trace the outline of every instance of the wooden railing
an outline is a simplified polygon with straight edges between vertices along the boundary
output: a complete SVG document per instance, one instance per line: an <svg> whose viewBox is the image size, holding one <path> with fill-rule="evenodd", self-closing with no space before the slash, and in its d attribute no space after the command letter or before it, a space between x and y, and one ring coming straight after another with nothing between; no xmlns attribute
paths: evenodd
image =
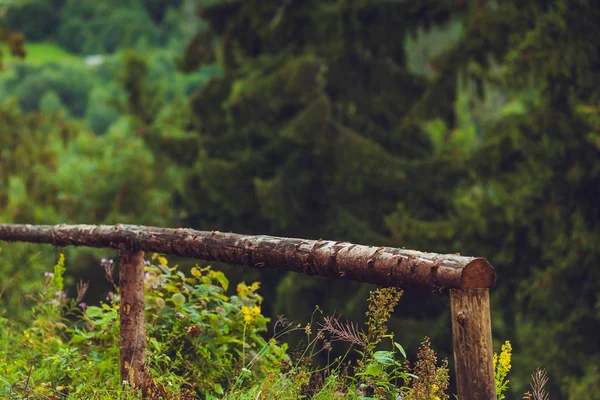
<svg viewBox="0 0 600 400"><path fill-rule="evenodd" d="M138 386L144 376L146 343L144 309L144 252L152 252L175 255L250 267L280 269L313 275L350 280L406 289L425 290L450 296L454 356L459 400L496 400L493 363L489 290L495 283L495 271L486 259L430 253L395 248L358 245L345 242L242 235L215 231L207 232L188 229L175 229L125 225L106 226L88 225L59 225L53 226L9 224L0 224L0 240L51 244L55 246L78 246L119 249L120 259L119 275L121 300L120 325L121 377L134 387Z"/></svg>

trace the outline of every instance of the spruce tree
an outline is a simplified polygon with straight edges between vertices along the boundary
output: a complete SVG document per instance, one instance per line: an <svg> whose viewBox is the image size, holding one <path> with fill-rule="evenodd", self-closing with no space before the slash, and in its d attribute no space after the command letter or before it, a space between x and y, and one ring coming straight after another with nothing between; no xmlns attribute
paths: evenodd
<svg viewBox="0 0 600 400"><path fill-rule="evenodd" d="M440 214L430 219L414 218L405 213L403 205L388 219L397 241L418 246L432 243L439 247L453 247L465 253L486 255L493 263L499 274L499 287L493 291L493 331L497 340L512 339L514 346L514 377L510 379L515 398L528 389L528 372L539 366L549 371L552 398L595 399L600 388L600 341L596 338L600 327L598 308L600 303L599 252L596 244L600 239L600 119L600 31L596 28L600 17L600 6L597 2L565 1L531 1L475 2L463 18L465 28L461 40L439 60L441 67L460 71L482 90L470 97L473 105L481 104L487 95L502 92L510 100L481 126L476 146L463 149L457 156L464 168L464 178L454 182L453 208L446 215ZM412 230L399 230L412 225Z"/></svg>
<svg viewBox="0 0 600 400"><path fill-rule="evenodd" d="M184 224L200 229L216 229L235 232L346 240L367 244L392 244L384 216L394 211L401 200L411 205L409 211L420 218L446 211L443 192L432 190L439 185L449 186L457 169L438 170L440 164L431 158L433 143L420 122L425 117L440 117L452 122L456 78L438 79L432 90L425 75L409 70L405 45L408 38L424 27L445 26L451 22L452 13L464 9L449 2L422 3L387 1L270 1L210 1L197 13L209 26L190 42L179 64L183 70L190 71L215 60L222 65L223 74L198 90L190 99L191 119L184 129L189 133L176 136L157 126L146 136L150 145L163 154L169 154L185 168L185 182L176 206L185 210ZM266 287L279 287L274 309L289 315L309 317L314 303L333 303L331 307L358 315L362 313L347 300L347 294L358 287L344 282L334 286L330 282L295 276L280 282L281 276L270 272L262 277ZM302 305L292 301L293 297L307 297L313 301ZM419 179L421 174L435 175L435 179L424 181ZM267 304L275 293L266 293Z"/></svg>
<svg viewBox="0 0 600 400"><path fill-rule="evenodd" d="M147 136L148 142L186 167L184 190L180 191L178 205L186 210L185 224L196 228L334 239L485 256L497 267L500 285L493 292L494 335L500 340L511 339L515 347L512 387L516 394L526 391L529 372L538 366L548 369L556 398L592 398L600 383L600 350L595 332L600 329L598 264L599 174L599 89L600 5L589 1L470 1L407 2L386 0L308 1L218 1L206 1L199 14L211 27L191 41L179 66L189 71L217 59L225 72L193 94L186 136L164 135L159 128ZM435 73L427 78L408 69L405 43L408 35L459 20L464 28L461 38L430 64ZM268 286L278 284L278 308L288 311L302 306L292 299L312 297L316 303L343 299L347 311L356 304L343 295L348 285L286 277L284 281L265 275ZM441 314L435 304L418 317L426 320ZM491 95L498 99L493 108L481 111ZM449 341L448 330L440 329L436 336Z"/></svg>

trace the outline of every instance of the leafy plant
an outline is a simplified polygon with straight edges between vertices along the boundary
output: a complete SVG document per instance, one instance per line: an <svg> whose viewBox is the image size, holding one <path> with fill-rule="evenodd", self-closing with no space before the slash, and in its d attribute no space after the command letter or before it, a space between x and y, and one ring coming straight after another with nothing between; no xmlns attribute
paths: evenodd
<svg viewBox="0 0 600 400"><path fill-rule="evenodd" d="M505 393L508 387L509 380L506 379L507 374L511 369L511 363L512 347L509 341L506 341L502 346L500 355L494 353L493 360L493 365L495 373L496 392L498 400L506 399L504 393Z"/></svg>

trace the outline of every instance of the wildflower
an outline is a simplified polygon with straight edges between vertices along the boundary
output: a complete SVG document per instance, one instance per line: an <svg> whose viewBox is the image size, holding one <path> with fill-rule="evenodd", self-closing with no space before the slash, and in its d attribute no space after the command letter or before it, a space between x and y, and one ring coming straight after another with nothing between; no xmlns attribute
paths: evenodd
<svg viewBox="0 0 600 400"><path fill-rule="evenodd" d="M306 335L311 335L312 331L310 323L306 323L308 324L306 325L304 330L305 330Z"/></svg>
<svg viewBox="0 0 600 400"><path fill-rule="evenodd" d="M144 260L144 265L150 265L151 261L150 263L150 260Z"/></svg>
<svg viewBox="0 0 600 400"><path fill-rule="evenodd" d="M507 389L509 381L505 379L507 375L511 368L511 359L512 347L509 341L506 341L504 345L502 345L500 355L494 353L493 361L493 365L495 373L495 380L497 393L500 400L505 398L503 394Z"/></svg>
<svg viewBox="0 0 600 400"><path fill-rule="evenodd" d="M50 272L45 272L44 275L45 277L54 278L54 273Z"/></svg>
<svg viewBox="0 0 600 400"><path fill-rule="evenodd" d="M243 282L237 285L237 292L239 297L245 297L251 294L252 294L258 290L260 286L260 282L255 282L253 283L249 286Z"/></svg>
<svg viewBox="0 0 600 400"><path fill-rule="evenodd" d="M324 317L324 324L320 324L321 329L319 330L329 332L332 336L331 341L339 341L339 340L358 345L362 347L366 347L368 343L363 339L367 336L361 331L358 325L348 321L344 324L339 322L339 317L333 316L328 316Z"/></svg>
<svg viewBox="0 0 600 400"><path fill-rule="evenodd" d="M241 312L243 316L244 322L249 323L251 323L255 321L256 317L260 315L261 310L259 306L255 306L251 308L250 308L246 306L242 306L241 308Z"/></svg>
<svg viewBox="0 0 600 400"><path fill-rule="evenodd" d="M546 372L537 368L535 372L532 375L532 380L530 385L534 393L527 392L525 399L540 400L550 400L549 395L544 387L548 381L548 377ZM529 397L526 396L529 395Z"/></svg>
<svg viewBox="0 0 600 400"><path fill-rule="evenodd" d="M418 350L417 359L415 364L413 373L420 378L414 381L412 396L419 399L440 400L448 400L449 397L446 392L449 382L448 361L444 359L439 367L437 356L431 347L430 339L426 336Z"/></svg>
<svg viewBox="0 0 600 400"><path fill-rule="evenodd" d="M184 318L184 314L180 313L182 312L177 312L176 315L178 318Z"/></svg>
<svg viewBox="0 0 600 400"><path fill-rule="evenodd" d="M105 272L105 276L108 281L116 287L116 285L113 277L113 273L112 269L114 262L112 259L106 260L108 259L103 258L100 263L103 268Z"/></svg>
<svg viewBox="0 0 600 400"><path fill-rule="evenodd" d="M85 313L87 308L88 308L87 304L84 302L82 302L77 305L81 308L83 313Z"/></svg>

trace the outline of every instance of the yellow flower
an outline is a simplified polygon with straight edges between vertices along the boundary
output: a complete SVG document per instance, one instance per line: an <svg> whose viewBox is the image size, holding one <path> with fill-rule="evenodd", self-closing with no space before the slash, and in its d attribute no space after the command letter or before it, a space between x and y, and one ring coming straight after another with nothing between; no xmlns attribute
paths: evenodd
<svg viewBox="0 0 600 400"><path fill-rule="evenodd" d="M502 345L500 355L495 353L493 357L493 365L495 373L495 380L497 393L500 399L505 397L501 394L507 389L509 381L506 377L508 373L511 369L511 359L512 347L509 341L506 341L504 345Z"/></svg>
<svg viewBox="0 0 600 400"><path fill-rule="evenodd" d="M242 306L241 309L241 313L243 314L244 322L249 323L253 323L260 314L262 309L258 306L254 306L250 308L246 306Z"/></svg>
<svg viewBox="0 0 600 400"><path fill-rule="evenodd" d="M247 285L243 282L242 282L237 285L236 289L239 297L243 297L247 294L248 290L248 289Z"/></svg>
<svg viewBox="0 0 600 400"><path fill-rule="evenodd" d="M255 282L253 283L249 286L244 283L246 282L243 282L237 285L237 292L239 297L245 297L256 292L259 288L260 286L260 282Z"/></svg>
<svg viewBox="0 0 600 400"><path fill-rule="evenodd" d="M191 270L191 274L195 277L201 277L202 273L201 272L198 268L194 267Z"/></svg>

